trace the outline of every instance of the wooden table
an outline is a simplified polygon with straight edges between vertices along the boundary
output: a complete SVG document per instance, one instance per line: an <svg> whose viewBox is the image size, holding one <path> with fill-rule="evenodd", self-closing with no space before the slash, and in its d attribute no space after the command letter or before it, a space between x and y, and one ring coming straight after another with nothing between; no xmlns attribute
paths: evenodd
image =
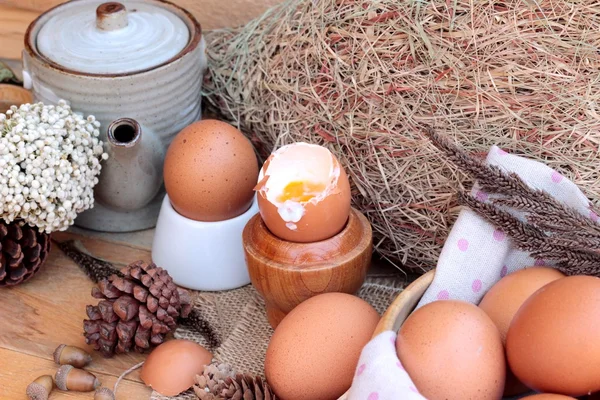
<svg viewBox="0 0 600 400"><path fill-rule="evenodd" d="M18 9L7 5L2 5L3 0L0 0L0 58L20 59L24 41L24 34L28 26L39 14L38 12Z"/></svg>
<svg viewBox="0 0 600 400"><path fill-rule="evenodd" d="M91 297L92 282L71 259L64 255L60 249L54 245L46 262L39 272L27 283L11 288L0 288L0 400L26 400L25 392L27 385L40 375L49 374L53 376L58 366L52 360L52 352L60 343L82 347L92 353L93 361L86 369L95 374L104 385L112 389L117 378L126 370L145 359L145 355L136 354L118 355L107 360L84 343L82 322L86 317L85 307L89 304L97 304L98 300ZM58 241L79 239L88 251L95 256L121 266L140 259L150 261L150 248L154 230L120 234L91 232L72 227L69 232L53 233L53 238ZM138 400L148 399L152 391L141 382L138 370L128 375L119 386L116 399ZM374 261L368 274L384 277L396 276L403 279L392 266L381 261ZM49 400L70 399L93 399L93 392L87 393L63 392L55 389Z"/></svg>
<svg viewBox="0 0 600 400"><path fill-rule="evenodd" d="M89 350L93 357L93 362L86 368L97 376L104 386L112 388L118 376L127 369L143 360L145 356L138 354L119 355L107 360L86 345L83 336L82 320L86 317L85 309L87 304L95 304L99 301L91 297L90 292L94 285L72 260L65 256L58 247L53 246L47 261L38 274L29 281L17 287L0 289L0 400L26 400L25 391L27 385L37 377L46 374L54 375L57 367L52 358L53 351L60 344L76 345ZM150 260L150 252L142 247L121 242L112 242L94 237L86 237L71 233L57 233L53 236L59 241L74 238L80 239L86 248L96 256L123 265L138 259ZM119 386L116 398L133 400L150 398L151 390L141 383L138 370L128 375ZM60 392L56 388L49 400L68 399L93 399L93 393Z"/></svg>

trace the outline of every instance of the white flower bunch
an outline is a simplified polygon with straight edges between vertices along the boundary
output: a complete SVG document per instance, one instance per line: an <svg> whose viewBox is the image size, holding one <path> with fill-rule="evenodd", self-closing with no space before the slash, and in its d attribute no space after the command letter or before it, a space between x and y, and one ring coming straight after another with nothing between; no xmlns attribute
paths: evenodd
<svg viewBox="0 0 600 400"><path fill-rule="evenodd" d="M65 101L60 101L57 106L46 105L42 103L21 105L18 109L15 105L4 114L0 114L0 217L7 223L20 219L46 233L66 229L73 224L77 214L92 207L94 203L93 188L98 182L98 176L101 170L101 160L105 160L109 157L104 151L102 142L98 139L100 123L92 115L84 119L81 115L74 113Z"/></svg>

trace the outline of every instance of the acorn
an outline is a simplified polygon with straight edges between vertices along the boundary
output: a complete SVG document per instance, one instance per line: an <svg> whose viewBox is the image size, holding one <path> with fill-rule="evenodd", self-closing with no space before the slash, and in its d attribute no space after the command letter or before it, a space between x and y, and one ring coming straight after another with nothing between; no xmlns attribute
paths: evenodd
<svg viewBox="0 0 600 400"><path fill-rule="evenodd" d="M31 383L27 387L26 394L30 400L47 400L54 386L54 382L51 375L44 375L37 378Z"/></svg>
<svg viewBox="0 0 600 400"><path fill-rule="evenodd" d="M62 365L71 365L77 368L82 368L88 364L92 361L91 355L84 350L78 347L61 344L56 349L53 354L54 359L57 364Z"/></svg>
<svg viewBox="0 0 600 400"><path fill-rule="evenodd" d="M96 390L94 397L94 400L115 400L115 396L113 392L113 391L106 387L102 387Z"/></svg>
<svg viewBox="0 0 600 400"><path fill-rule="evenodd" d="M76 368L71 365L63 365L56 371L55 378L56 385L60 390L67 391L87 392L92 391L99 387L100 383L96 376L89 372L81 369Z"/></svg>

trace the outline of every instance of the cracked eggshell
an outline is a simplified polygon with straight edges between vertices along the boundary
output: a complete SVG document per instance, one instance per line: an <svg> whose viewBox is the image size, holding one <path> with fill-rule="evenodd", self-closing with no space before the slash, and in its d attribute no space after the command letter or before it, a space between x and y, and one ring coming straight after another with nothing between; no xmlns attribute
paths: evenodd
<svg viewBox="0 0 600 400"><path fill-rule="evenodd" d="M348 176L336 157L326 147L302 142L298 142L280 148L270 155L263 165L259 174L258 183L255 188L260 214L266 226L276 236L286 241L305 243L315 242L331 238L343 230L350 214L351 204L351 192ZM305 181L325 185L325 189L309 200L304 202L282 201L277 198L289 183Z"/></svg>
<svg viewBox="0 0 600 400"><path fill-rule="evenodd" d="M190 340L174 339L165 342L153 350L148 356L142 367L141 373L140 377L145 384L162 395L167 396L175 396L188 389L194 384L194 379L197 374L201 374L204 367L211 363L213 356L210 352L200 345Z"/></svg>

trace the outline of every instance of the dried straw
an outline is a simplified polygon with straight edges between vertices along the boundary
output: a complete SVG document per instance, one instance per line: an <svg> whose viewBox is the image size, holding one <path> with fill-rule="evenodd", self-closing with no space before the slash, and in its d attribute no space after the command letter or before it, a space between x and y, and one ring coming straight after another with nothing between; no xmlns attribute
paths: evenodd
<svg viewBox="0 0 600 400"><path fill-rule="evenodd" d="M594 0L569 1L559 0L449 0L445 1L351 0L292 0L270 10L260 18L239 29L214 31L207 35L209 71L204 91L211 109L216 110L247 133L263 156L276 147L299 140L326 145L340 158L352 179L354 205L366 214L374 228L376 249L386 258L409 268L432 268L458 211L456 191L473 183L453 165L447 162L420 131L425 124L452 138L473 155L485 155L491 144L544 162L578 184L597 206L600 196L600 174L598 166L600 117L597 109L600 97L600 3Z"/></svg>

